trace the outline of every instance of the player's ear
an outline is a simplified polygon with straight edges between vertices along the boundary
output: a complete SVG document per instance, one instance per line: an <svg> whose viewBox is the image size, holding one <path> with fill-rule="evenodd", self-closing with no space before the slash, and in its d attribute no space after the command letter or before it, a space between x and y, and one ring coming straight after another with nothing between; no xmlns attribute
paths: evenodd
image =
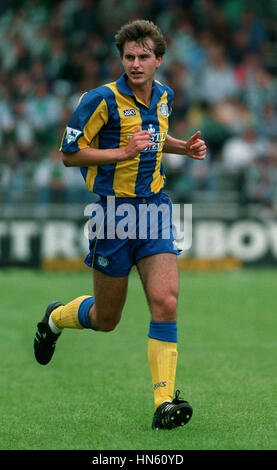
<svg viewBox="0 0 277 470"><path fill-rule="evenodd" d="M156 57L156 68L160 68L158 67L161 65L163 58L163 56L159 56L161 57Z"/></svg>

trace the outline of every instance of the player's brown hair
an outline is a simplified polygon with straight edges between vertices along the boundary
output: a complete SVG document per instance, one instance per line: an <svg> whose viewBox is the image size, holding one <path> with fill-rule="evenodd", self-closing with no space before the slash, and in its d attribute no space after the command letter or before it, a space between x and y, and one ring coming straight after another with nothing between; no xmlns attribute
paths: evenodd
<svg viewBox="0 0 277 470"><path fill-rule="evenodd" d="M156 57L160 57L163 56L166 50L166 42L164 37L159 28L152 21L144 20L134 20L122 26L115 36L115 42L121 56L123 55L125 42L129 42L133 41L144 44L144 43L147 38L151 38L154 44L154 52Z"/></svg>

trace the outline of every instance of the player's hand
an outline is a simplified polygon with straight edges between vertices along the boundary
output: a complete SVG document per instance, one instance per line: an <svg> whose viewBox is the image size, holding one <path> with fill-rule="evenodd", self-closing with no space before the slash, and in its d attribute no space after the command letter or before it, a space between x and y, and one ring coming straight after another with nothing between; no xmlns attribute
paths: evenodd
<svg viewBox="0 0 277 470"><path fill-rule="evenodd" d="M137 127L128 144L125 148L125 158L128 159L134 158L136 156L143 150L148 147L154 145L154 142L151 142L150 140L152 136L150 132L146 130L141 130L139 125Z"/></svg>
<svg viewBox="0 0 277 470"><path fill-rule="evenodd" d="M197 131L194 135L190 137L186 143L185 150L185 154L194 159L203 160L206 156L207 148L204 140L200 139L199 139L201 132Z"/></svg>

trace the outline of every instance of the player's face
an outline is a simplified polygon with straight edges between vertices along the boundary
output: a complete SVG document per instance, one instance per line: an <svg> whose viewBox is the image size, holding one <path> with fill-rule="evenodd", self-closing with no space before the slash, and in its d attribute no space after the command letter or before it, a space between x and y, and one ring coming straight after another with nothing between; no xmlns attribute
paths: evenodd
<svg viewBox="0 0 277 470"><path fill-rule="evenodd" d="M154 52L154 45L152 39L148 38L142 43L138 43L134 41L129 42L125 42L123 55L121 58L130 85L136 87L142 87L150 82L152 83L156 70L160 65L162 61L162 57L157 58Z"/></svg>

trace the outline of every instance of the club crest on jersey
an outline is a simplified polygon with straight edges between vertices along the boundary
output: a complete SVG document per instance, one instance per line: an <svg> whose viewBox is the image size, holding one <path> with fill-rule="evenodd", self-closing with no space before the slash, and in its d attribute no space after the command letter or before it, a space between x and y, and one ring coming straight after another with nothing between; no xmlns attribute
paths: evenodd
<svg viewBox="0 0 277 470"><path fill-rule="evenodd" d="M123 113L125 117L134 116L136 115L136 110L133 108L129 108L131 109L127 109L123 110Z"/></svg>
<svg viewBox="0 0 277 470"><path fill-rule="evenodd" d="M160 105L160 113L161 113L163 117L168 117L168 107L166 103L162 102Z"/></svg>
<svg viewBox="0 0 277 470"><path fill-rule="evenodd" d="M69 144L77 140L77 139L81 133L81 131L76 129L70 128L72 127L67 127L66 130L66 140L68 144Z"/></svg>

